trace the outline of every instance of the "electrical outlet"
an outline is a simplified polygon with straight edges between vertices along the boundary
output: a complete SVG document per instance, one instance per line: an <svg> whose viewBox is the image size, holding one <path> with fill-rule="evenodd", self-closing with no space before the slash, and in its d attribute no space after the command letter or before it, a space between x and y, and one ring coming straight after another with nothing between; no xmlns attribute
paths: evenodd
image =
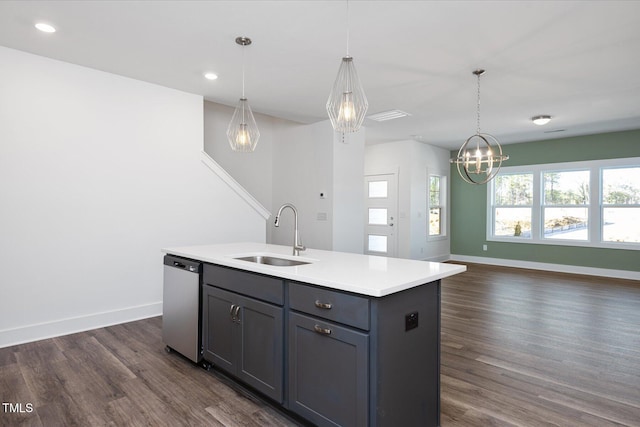
<svg viewBox="0 0 640 427"><path fill-rule="evenodd" d="M405 317L405 331L409 331L410 330L418 327L418 312L411 312L413 313L406 314Z"/></svg>
<svg viewBox="0 0 640 427"><path fill-rule="evenodd" d="M488 250L488 246L485 244L483 244L482 249L483 251L487 251Z"/></svg>

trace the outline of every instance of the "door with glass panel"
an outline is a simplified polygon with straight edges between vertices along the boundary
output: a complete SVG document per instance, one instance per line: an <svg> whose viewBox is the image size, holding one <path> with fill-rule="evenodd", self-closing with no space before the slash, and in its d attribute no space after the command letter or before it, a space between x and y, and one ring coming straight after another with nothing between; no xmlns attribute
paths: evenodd
<svg viewBox="0 0 640 427"><path fill-rule="evenodd" d="M366 254L396 257L397 245L397 179L396 174L381 174L379 175L369 175L365 176L365 230L364 253Z"/></svg>

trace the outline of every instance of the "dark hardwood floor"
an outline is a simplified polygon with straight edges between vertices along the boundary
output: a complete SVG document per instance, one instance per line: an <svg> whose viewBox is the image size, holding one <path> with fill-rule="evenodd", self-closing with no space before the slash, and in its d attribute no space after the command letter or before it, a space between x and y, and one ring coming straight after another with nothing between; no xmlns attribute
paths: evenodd
<svg viewBox="0 0 640 427"><path fill-rule="evenodd" d="M469 264L467 273L443 280L442 295L441 426L640 426L640 282ZM297 422L234 384L215 371L206 372L178 355L165 353L161 337L161 318L153 318L76 334L0 349L0 425L5 426L296 426ZM22 413L11 412L4 403L21 404Z"/></svg>
<svg viewBox="0 0 640 427"><path fill-rule="evenodd" d="M442 296L441 416L443 426L615 426L640 426L640 282L470 264L466 273L443 280Z"/></svg>

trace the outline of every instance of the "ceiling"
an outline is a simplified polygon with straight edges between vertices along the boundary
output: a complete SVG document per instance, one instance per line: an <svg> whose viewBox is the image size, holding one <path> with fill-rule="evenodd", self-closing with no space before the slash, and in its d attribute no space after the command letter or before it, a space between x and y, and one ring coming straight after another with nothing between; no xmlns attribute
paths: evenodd
<svg viewBox="0 0 640 427"><path fill-rule="evenodd" d="M347 25L347 1L4 1L0 2L0 45L201 95L207 100L233 106L240 96L243 49L233 41L238 36L249 36L254 42L244 49L246 69L246 94L254 112L306 123L327 120L325 105L342 57L347 53L347 26L350 32L349 47L369 101L369 114L397 108L412 115L383 123L365 120L368 143L413 139L454 150L476 130L477 79L471 72L479 67L488 70L481 78L481 131L495 135L503 144L585 134L640 128L640 1L350 1ZM58 32L46 35L33 27L40 20L56 26ZM544 113L554 118L547 126L536 126L529 119ZM206 70L220 75L214 82L202 78Z"/></svg>

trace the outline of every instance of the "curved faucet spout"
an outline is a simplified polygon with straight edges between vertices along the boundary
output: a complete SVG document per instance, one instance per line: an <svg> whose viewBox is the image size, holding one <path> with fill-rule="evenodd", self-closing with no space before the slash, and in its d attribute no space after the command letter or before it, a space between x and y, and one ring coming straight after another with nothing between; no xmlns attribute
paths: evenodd
<svg viewBox="0 0 640 427"><path fill-rule="evenodd" d="M294 215L294 229L293 252L293 256L298 256L300 251L304 251L306 248L301 244L299 240L298 223L298 212L294 205L289 203L285 203L280 207L276 216L274 226L279 228L279 223L280 217L282 213L285 208L289 208L293 211Z"/></svg>

